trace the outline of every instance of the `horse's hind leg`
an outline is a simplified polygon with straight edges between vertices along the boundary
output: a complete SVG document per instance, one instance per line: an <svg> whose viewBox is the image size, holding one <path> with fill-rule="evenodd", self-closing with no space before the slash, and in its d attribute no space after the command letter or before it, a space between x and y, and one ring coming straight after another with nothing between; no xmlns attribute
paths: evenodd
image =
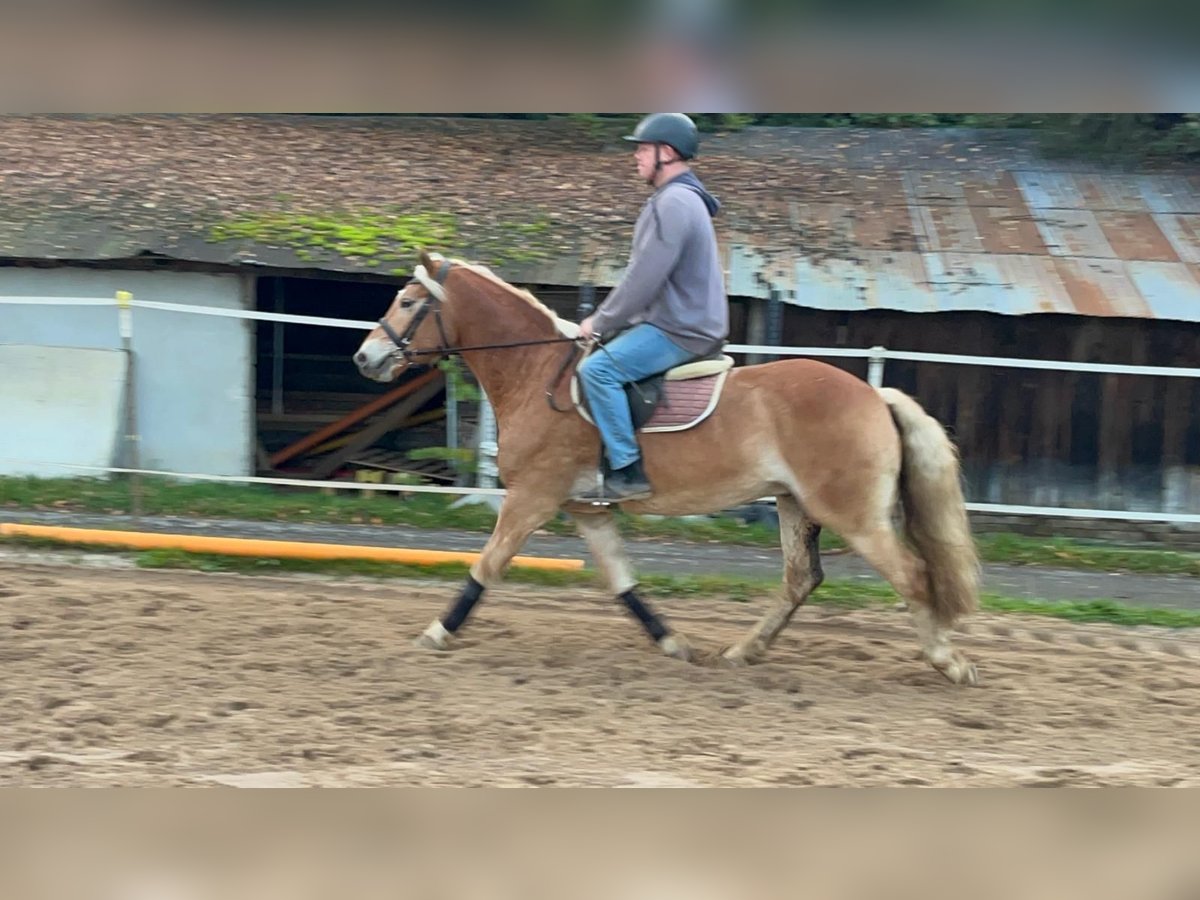
<svg viewBox="0 0 1200 900"><path fill-rule="evenodd" d="M682 637L670 629L657 614L636 592L637 581L623 544L612 513L608 510L584 514L572 514L578 528L588 545L591 555L602 572L611 590L629 611L641 624L650 637L666 655L687 661L691 656L690 647Z"/></svg>
<svg viewBox="0 0 1200 900"><path fill-rule="evenodd" d="M442 617L432 622L417 640L417 646L429 649L447 649L450 638L466 621L488 587L501 580L511 561L534 531L551 518L557 511L556 502L542 497L533 497L511 488L501 507L495 528L478 559L471 567L467 581L459 596Z"/></svg>
<svg viewBox="0 0 1200 900"><path fill-rule="evenodd" d="M823 580L819 549L820 526L808 518L797 501L790 495L779 495L777 499L781 543L784 559L784 587L782 596L743 639L722 653L722 660L729 665L743 665L760 661L796 611Z"/></svg>
<svg viewBox="0 0 1200 900"><path fill-rule="evenodd" d="M931 607L928 576L925 563L903 545L889 524L883 524L872 531L860 534L843 534L848 543L881 574L907 602L916 627L924 656L933 667L954 683L972 685L978 684L977 668L962 653L951 645L951 628L937 620Z"/></svg>

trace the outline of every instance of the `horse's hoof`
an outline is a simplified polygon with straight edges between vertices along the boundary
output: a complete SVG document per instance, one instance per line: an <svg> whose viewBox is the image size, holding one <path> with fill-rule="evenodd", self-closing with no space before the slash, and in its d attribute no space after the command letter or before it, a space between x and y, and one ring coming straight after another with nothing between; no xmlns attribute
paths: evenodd
<svg viewBox="0 0 1200 900"><path fill-rule="evenodd" d="M451 635L439 621L435 620L414 642L414 646L420 649L433 650L448 650Z"/></svg>
<svg viewBox="0 0 1200 900"><path fill-rule="evenodd" d="M979 682L977 667L959 653L955 653L945 664L932 663L933 667L952 683L967 686L977 686Z"/></svg>
<svg viewBox="0 0 1200 900"><path fill-rule="evenodd" d="M716 658L719 667L727 669L738 669L747 667L749 663L744 657L736 656L728 656L723 654Z"/></svg>
<svg viewBox="0 0 1200 900"><path fill-rule="evenodd" d="M741 668L752 665L759 661L762 654L739 644L728 648L722 652L718 658L718 664L726 668Z"/></svg>
<svg viewBox="0 0 1200 900"><path fill-rule="evenodd" d="M693 652L686 639L677 634L667 634L658 641L659 649L667 656L689 663L693 657Z"/></svg>

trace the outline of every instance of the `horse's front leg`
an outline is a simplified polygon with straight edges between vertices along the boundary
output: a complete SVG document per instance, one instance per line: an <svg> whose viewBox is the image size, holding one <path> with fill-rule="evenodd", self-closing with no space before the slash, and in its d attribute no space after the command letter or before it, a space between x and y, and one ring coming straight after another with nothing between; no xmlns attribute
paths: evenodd
<svg viewBox="0 0 1200 900"><path fill-rule="evenodd" d="M649 636L666 655L686 661L690 660L692 653L687 641L668 627L657 614L636 592L637 583L612 513L606 510L593 513L574 513L573 517L581 534L585 539L594 560L603 573L611 591L616 595L626 608L641 624Z"/></svg>
<svg viewBox="0 0 1200 900"><path fill-rule="evenodd" d="M478 559L471 567L467 581L456 600L441 618L434 620L417 640L417 646L429 649L447 649L451 638L467 620L487 589L501 580L511 561L534 531L551 518L558 510L557 502L544 496L533 496L511 488L506 495L500 510L495 528Z"/></svg>

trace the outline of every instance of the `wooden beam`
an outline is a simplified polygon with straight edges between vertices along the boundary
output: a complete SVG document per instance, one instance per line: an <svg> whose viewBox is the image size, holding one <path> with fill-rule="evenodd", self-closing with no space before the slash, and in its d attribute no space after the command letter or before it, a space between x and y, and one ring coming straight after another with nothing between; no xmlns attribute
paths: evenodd
<svg viewBox="0 0 1200 900"><path fill-rule="evenodd" d="M396 425L395 429L403 429L412 427L442 418L445 414L445 407L438 408L407 418ZM355 433L348 433L316 447L313 451L314 455L330 452L344 446L355 438Z"/></svg>
<svg viewBox="0 0 1200 900"><path fill-rule="evenodd" d="M1190 423L1192 405L1190 402L1194 386L1189 379L1181 377L1170 377L1165 379L1166 385L1162 407L1162 423L1163 431L1162 462L1163 468L1173 468L1184 465L1186 453L1186 441Z"/></svg>
<svg viewBox="0 0 1200 900"><path fill-rule="evenodd" d="M270 460L272 467L277 467L303 453L335 436L350 427L434 382L442 376L440 370L432 369L420 376L365 404L331 424L298 440L273 454Z"/></svg>
<svg viewBox="0 0 1200 900"><path fill-rule="evenodd" d="M326 478L352 457L373 444L386 433L395 429L417 409L433 398L443 388L440 383L426 381L422 386L375 422L358 432L353 439L341 449L320 461L311 472L309 477L316 479Z"/></svg>

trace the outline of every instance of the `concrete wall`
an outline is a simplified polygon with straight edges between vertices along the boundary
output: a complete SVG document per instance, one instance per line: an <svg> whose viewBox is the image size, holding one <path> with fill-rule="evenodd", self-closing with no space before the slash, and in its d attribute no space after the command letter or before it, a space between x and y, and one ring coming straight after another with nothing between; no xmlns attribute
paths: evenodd
<svg viewBox="0 0 1200 900"><path fill-rule="evenodd" d="M253 321L138 309L133 314L136 402L143 468L230 475L253 474L254 401L253 390ZM252 295L248 277L175 272L112 271L68 268L0 268L0 296L108 297L120 290L130 290L136 299L163 301L226 309L248 309ZM62 366L70 371L73 349L119 350L121 346L116 307L12 306L0 306L0 344L58 348ZM53 458L50 446L26 446L23 451L34 459ZM66 404L60 410L66 423L72 416ZM6 372L6 377L33 377Z"/></svg>
<svg viewBox="0 0 1200 900"><path fill-rule="evenodd" d="M113 466L119 454L127 359L120 350L73 350L70 367L62 365L62 352L56 348L0 344L0 474L60 477L74 471L63 466ZM29 452L30 447L37 448L36 459Z"/></svg>

